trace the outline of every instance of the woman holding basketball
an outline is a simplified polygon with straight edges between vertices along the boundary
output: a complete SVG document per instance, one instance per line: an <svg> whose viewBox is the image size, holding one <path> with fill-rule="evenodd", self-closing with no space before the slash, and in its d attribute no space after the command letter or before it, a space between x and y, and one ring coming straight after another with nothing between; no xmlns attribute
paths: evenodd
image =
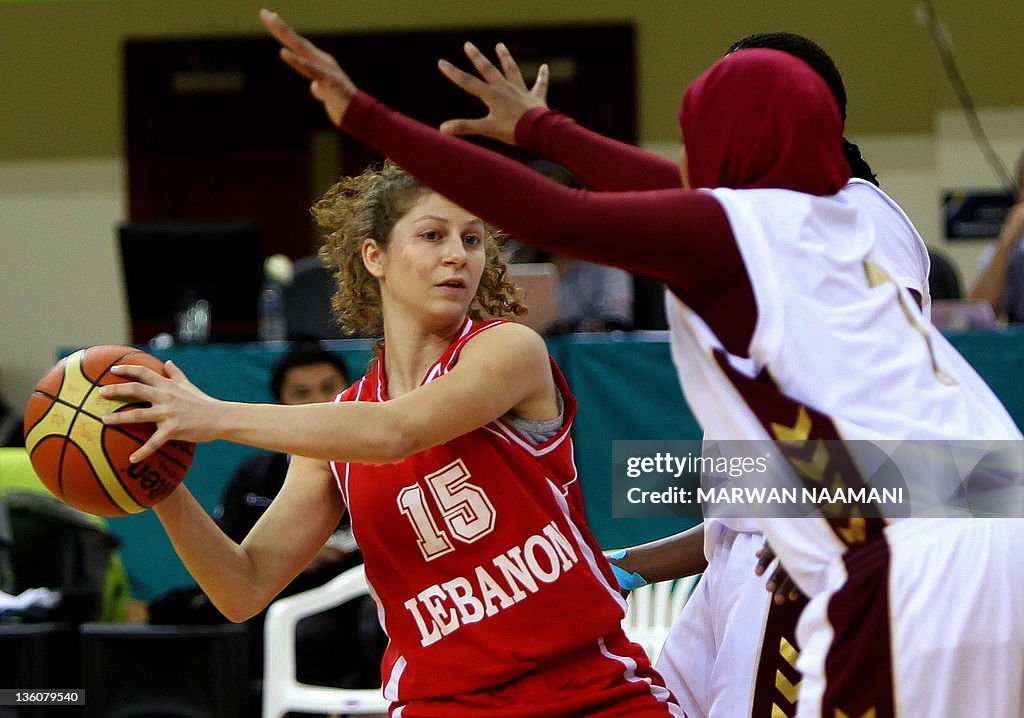
<svg viewBox="0 0 1024 718"><path fill-rule="evenodd" d="M452 718L463 716L682 716L641 649L626 639L619 625L625 606L608 565L584 522L570 435L576 402L538 335L527 327L500 319L477 321L471 315L509 316L523 311L506 276L492 232L483 222L390 164L341 181L313 209L330 232L321 254L339 279L334 304L345 330L383 332L382 346L370 372L331 403L301 406L239 404L214 400L197 389L171 364L166 379L154 371L124 366L116 372L137 381L103 389L107 397L143 399L153 406L108 416L108 424L156 421L158 431L132 458L140 461L166 439L187 435L194 441L226 439L294 455L282 492L239 546L223 535L188 491L181 487L154 509L184 563L217 607L232 620L243 620L266 606L323 545L347 507L390 642L383 664L385 697L392 701L392 716Z"/></svg>
<svg viewBox="0 0 1024 718"><path fill-rule="evenodd" d="M686 145L682 188L600 193L569 189L534 175L514 161L416 123L360 92L334 59L295 33L273 13L262 12L262 21L283 46L282 58L307 79L335 125L396 161L431 187L527 244L645 274L666 282L673 357L688 402L708 435L770 442L790 468L771 478L836 479L852 490L866 480L840 439L1005 440L1013 459L992 485L1019 499L1022 490L1020 432L989 388L922 315L914 297L890 277L875 247L876 223L838 192L850 179L850 167L842 152L842 117L827 85L806 63L778 50L744 49L718 61L685 91L679 122ZM868 502L860 515L835 515L827 503L806 520L764 515L755 517L798 585L812 598L799 624L801 682L797 715L1019 716L1024 680L1024 565L1018 560L1024 526L1014 519L901 519ZM903 466L908 481L956 492L963 490L955 462ZM824 469L817 464L816 446L831 441ZM760 477L750 474L735 479L755 489Z"/></svg>

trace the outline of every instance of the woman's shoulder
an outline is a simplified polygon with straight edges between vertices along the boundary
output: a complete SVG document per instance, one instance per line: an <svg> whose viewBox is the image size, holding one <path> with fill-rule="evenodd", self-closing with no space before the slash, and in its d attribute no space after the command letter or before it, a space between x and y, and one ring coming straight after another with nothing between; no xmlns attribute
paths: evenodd
<svg viewBox="0 0 1024 718"><path fill-rule="evenodd" d="M503 344L513 343L512 344L529 346L546 348L543 338L535 330L524 324L506 319L491 319L473 323L472 330L466 337L466 342L480 338L485 338L486 343L499 342Z"/></svg>
<svg viewBox="0 0 1024 718"><path fill-rule="evenodd" d="M546 364L550 359L545 341L535 330L523 324L508 320L489 320L482 322L474 322L474 330L463 338L455 354L464 358L468 356L486 358L490 361L511 361L523 366L535 363L539 367L542 362Z"/></svg>

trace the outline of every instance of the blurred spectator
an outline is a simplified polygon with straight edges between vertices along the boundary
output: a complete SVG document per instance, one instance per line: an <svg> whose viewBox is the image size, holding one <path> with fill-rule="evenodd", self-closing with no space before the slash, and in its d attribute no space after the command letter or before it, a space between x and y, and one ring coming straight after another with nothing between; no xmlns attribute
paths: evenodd
<svg viewBox="0 0 1024 718"><path fill-rule="evenodd" d="M622 330L631 329L633 321L633 277L626 271L554 254L550 259L559 271L558 293L559 317L555 324L548 329L548 333Z"/></svg>
<svg viewBox="0 0 1024 718"><path fill-rule="evenodd" d="M927 248L929 258L930 268L928 279L930 297L932 301L941 300L958 300L963 298L959 272L954 264L947 254L932 247Z"/></svg>
<svg viewBox="0 0 1024 718"><path fill-rule="evenodd" d="M624 270L516 246L510 261L552 262L559 271L558 293L559 317L545 332L550 334L583 331L623 330L633 328L634 285L632 275ZM544 160L530 162L531 167L551 179L569 187L582 188L580 181L564 167Z"/></svg>
<svg viewBox="0 0 1024 718"><path fill-rule="evenodd" d="M983 251L978 261L976 279L969 298L985 300L990 304L997 315L1004 315L1009 322L1024 322L1024 245L1020 242L1024 233L1024 165L1024 153L1018 163L1017 180L1018 184L1015 204L1010 208L997 239Z"/></svg>

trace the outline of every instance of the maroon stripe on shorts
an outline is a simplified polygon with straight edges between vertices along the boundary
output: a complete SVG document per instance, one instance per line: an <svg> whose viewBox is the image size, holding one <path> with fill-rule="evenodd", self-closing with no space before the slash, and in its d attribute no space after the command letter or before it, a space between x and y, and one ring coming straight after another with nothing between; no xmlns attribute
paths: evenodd
<svg viewBox="0 0 1024 718"><path fill-rule="evenodd" d="M821 715L831 718L896 718L893 685L889 585L890 549L885 535L881 534L843 556L848 575L847 582L829 599L828 618L834 630L834 637L825 660L825 684Z"/></svg>
<svg viewBox="0 0 1024 718"><path fill-rule="evenodd" d="M750 718L793 718L796 714L796 701L801 676L795 665L798 654L798 648L795 635L797 619L807 603L806 597L802 596L796 601L787 601L780 605L771 601L766 620L761 649L755 673L753 697Z"/></svg>

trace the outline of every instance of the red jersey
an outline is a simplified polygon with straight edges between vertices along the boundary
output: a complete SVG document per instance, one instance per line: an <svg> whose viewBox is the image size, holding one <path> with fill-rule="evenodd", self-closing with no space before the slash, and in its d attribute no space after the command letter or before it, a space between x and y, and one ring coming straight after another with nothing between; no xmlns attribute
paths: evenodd
<svg viewBox="0 0 1024 718"><path fill-rule="evenodd" d="M495 687L618 630L626 608L598 544L585 524L570 435L577 404L554 361L551 368L565 407L562 427L549 439L535 446L502 418L444 443L388 465L330 463L350 513L353 531L364 557L367 577L376 594L383 623L390 640L383 666L384 695L393 702L445 696ZM423 385L444 375L455 365L464 346L478 334L503 322L471 322L468 317L459 333L422 381ZM368 373L339 397L338 401L388 401L384 353Z"/></svg>

